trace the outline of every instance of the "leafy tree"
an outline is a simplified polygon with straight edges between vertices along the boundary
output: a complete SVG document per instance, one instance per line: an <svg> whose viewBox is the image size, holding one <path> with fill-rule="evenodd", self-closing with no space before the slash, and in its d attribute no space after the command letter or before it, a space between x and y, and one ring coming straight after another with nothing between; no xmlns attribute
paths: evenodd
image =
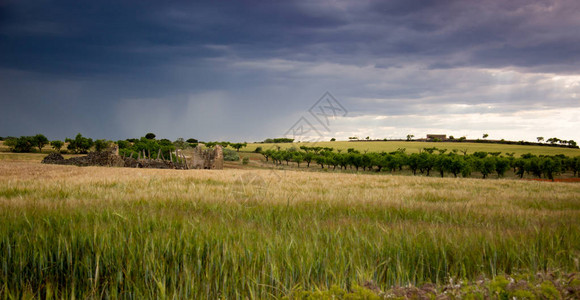
<svg viewBox="0 0 580 300"><path fill-rule="evenodd" d="M8 147L9 147L10 151L15 151L15 147L17 142L17 139L15 138L8 138L4 140L4 145Z"/></svg>
<svg viewBox="0 0 580 300"><path fill-rule="evenodd" d="M98 152L102 151L109 147L110 142L107 140L103 139L99 139L94 142L95 150Z"/></svg>
<svg viewBox="0 0 580 300"><path fill-rule="evenodd" d="M573 159L573 165L572 169L574 173L574 176L578 175L580 178L580 156L578 156Z"/></svg>
<svg viewBox="0 0 580 300"><path fill-rule="evenodd" d="M336 138L331 138L330 141L332 142L336 141Z"/></svg>
<svg viewBox="0 0 580 300"><path fill-rule="evenodd" d="M539 158L534 156L534 157L529 158L525 166L527 172L531 173L541 179L543 171L542 168L541 161Z"/></svg>
<svg viewBox="0 0 580 300"><path fill-rule="evenodd" d="M239 152L240 149L246 147L247 145L247 143L245 142L243 143L231 143L230 145Z"/></svg>
<svg viewBox="0 0 580 300"><path fill-rule="evenodd" d="M60 152L61 148L64 146L64 142L63 142L59 140L53 140L55 141L51 141L50 144L55 151Z"/></svg>
<svg viewBox="0 0 580 300"><path fill-rule="evenodd" d="M307 164L308 169L310 165L315 156L314 153L309 152L305 152L303 156L303 159Z"/></svg>
<svg viewBox="0 0 580 300"><path fill-rule="evenodd" d="M41 152L43 147L49 144L49 140L45 136L41 134L38 134L31 138L35 146L36 147L40 150L38 151Z"/></svg>
<svg viewBox="0 0 580 300"><path fill-rule="evenodd" d="M447 162L446 167L448 171L450 171L456 178L459 174L463 174L467 164L462 156L454 155L450 156L449 155Z"/></svg>
<svg viewBox="0 0 580 300"><path fill-rule="evenodd" d="M490 174L495 171L495 166L496 158L492 156L490 157L486 157L482 159L476 160L475 159L476 164L476 168L482 175L484 179Z"/></svg>
<svg viewBox="0 0 580 300"><path fill-rule="evenodd" d="M450 169L451 159L449 156L443 155L438 155L435 160L434 168L438 171L439 171L441 177L444 177L444 174L446 170Z"/></svg>
<svg viewBox="0 0 580 300"><path fill-rule="evenodd" d="M269 139L265 139L262 143L291 143L295 140L294 139L288 138L267 138Z"/></svg>
<svg viewBox="0 0 580 300"><path fill-rule="evenodd" d="M503 177L505 173L510 167L510 160L506 158L502 157L498 157L495 161L495 170L498 176L499 177Z"/></svg>
<svg viewBox="0 0 580 300"><path fill-rule="evenodd" d="M272 154L273 150L269 149L267 150L258 152L261 154L265 157L267 163Z"/></svg>
<svg viewBox="0 0 580 300"><path fill-rule="evenodd" d="M254 151L254 153L262 153L263 149L261 146L258 146Z"/></svg>
<svg viewBox="0 0 580 300"><path fill-rule="evenodd" d="M409 167L413 173L413 175L416 175L416 172L419 167L420 163L420 158L419 154L415 153L414 153L410 155L407 162Z"/></svg>
<svg viewBox="0 0 580 300"><path fill-rule="evenodd" d="M485 134L484 133L482 137L484 138L482 139L485 139L490 135L486 133Z"/></svg>
<svg viewBox="0 0 580 300"><path fill-rule="evenodd" d="M129 141L124 140L121 140L117 141L117 144L119 148L119 150L123 149L127 149L131 147L131 143L127 142Z"/></svg>
<svg viewBox="0 0 580 300"><path fill-rule="evenodd" d="M153 140L157 137L156 136L154 133L147 133L145 136L146 139Z"/></svg>
<svg viewBox="0 0 580 300"><path fill-rule="evenodd" d="M527 159L519 158L514 161L515 174L519 176L521 178L523 178L526 168Z"/></svg>
<svg viewBox="0 0 580 300"><path fill-rule="evenodd" d="M299 169L300 165L300 164L303 160L303 153L299 152L293 152L291 155L291 161L296 162Z"/></svg>
<svg viewBox="0 0 580 300"><path fill-rule="evenodd" d="M177 149L181 149L181 150L185 149L189 147L189 145L183 138L179 138L173 142L174 147Z"/></svg>
<svg viewBox="0 0 580 300"><path fill-rule="evenodd" d="M35 142L34 137L30 136L22 136L18 138L11 137L5 140L4 145L8 146L11 151L13 152L26 153L31 152L32 148L35 146Z"/></svg>
<svg viewBox="0 0 580 300"><path fill-rule="evenodd" d="M68 144L67 148L72 151L76 153L88 153L89 149L93 146L94 143L92 139L83 137L79 132L75 138L76 139L72 139L66 138L65 140Z"/></svg>
<svg viewBox="0 0 580 300"><path fill-rule="evenodd" d="M540 142L544 141L544 137L537 137L537 138L538 143L542 143Z"/></svg>
<svg viewBox="0 0 580 300"><path fill-rule="evenodd" d="M195 143L199 143L199 142L198 140L193 138L190 138L185 141L191 144Z"/></svg>
<svg viewBox="0 0 580 300"><path fill-rule="evenodd" d="M406 138L407 138L407 141L411 141L414 136L415 135L409 134L408 134Z"/></svg>
<svg viewBox="0 0 580 300"><path fill-rule="evenodd" d="M325 165L327 161L326 157L325 157L321 155L316 155L314 159L316 163L320 165L322 169L323 167L324 169L324 163ZM357 169L358 171L358 168Z"/></svg>
<svg viewBox="0 0 580 300"><path fill-rule="evenodd" d="M474 152L472 155L478 158L482 159L486 157L487 157L488 153L483 151L476 151L478 152Z"/></svg>
<svg viewBox="0 0 580 300"><path fill-rule="evenodd" d="M422 173L426 172L426 175L429 176L430 172L433 168L435 164L435 157L434 155L427 152L423 152L419 154L420 160L419 164L419 168L421 172Z"/></svg>
<svg viewBox="0 0 580 300"><path fill-rule="evenodd" d="M559 173L561 170L561 164L559 160L560 159L555 159L548 157L542 159L541 163L541 167L542 171L543 172L545 177L553 181L554 179L554 174Z"/></svg>

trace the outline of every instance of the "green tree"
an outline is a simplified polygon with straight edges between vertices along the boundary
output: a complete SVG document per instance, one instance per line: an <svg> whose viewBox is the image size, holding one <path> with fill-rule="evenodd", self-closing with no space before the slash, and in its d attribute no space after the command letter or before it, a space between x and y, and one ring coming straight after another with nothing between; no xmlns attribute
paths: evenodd
<svg viewBox="0 0 580 300"><path fill-rule="evenodd" d="M544 137L537 137L537 138L538 143L542 143L540 142L544 141Z"/></svg>
<svg viewBox="0 0 580 300"><path fill-rule="evenodd" d="M413 139L414 135L410 134L408 134L407 137L407 141L411 141Z"/></svg>
<svg viewBox="0 0 580 300"><path fill-rule="evenodd" d="M409 168L413 173L413 175L416 175L416 172L419 167L420 163L420 158L419 154L415 153L413 153L408 157L408 161L407 161Z"/></svg>
<svg viewBox="0 0 580 300"><path fill-rule="evenodd" d="M10 151L14 152L25 153L31 152L32 149L35 145L34 137L30 136L22 136L17 138L11 137L9 138L4 141L4 145L9 147Z"/></svg>
<svg viewBox="0 0 580 300"><path fill-rule="evenodd" d="M8 147L10 151L14 152L15 150L16 142L17 144L17 139L15 138L6 138L4 141L4 146L6 146Z"/></svg>
<svg viewBox="0 0 580 300"><path fill-rule="evenodd" d="M94 143L92 139L83 137L79 132L75 138L76 139L72 139L66 138L65 140L68 144L67 148L72 151L76 153L88 153L89 149L93 146Z"/></svg>
<svg viewBox="0 0 580 300"><path fill-rule="evenodd" d="M247 145L247 143L245 142L243 143L231 143L230 145L239 152L240 149L246 147Z"/></svg>
<svg viewBox="0 0 580 300"><path fill-rule="evenodd" d="M482 139L487 139L485 138L489 137L489 134L485 133L484 133L482 137L484 138Z"/></svg>
<svg viewBox="0 0 580 300"><path fill-rule="evenodd" d="M116 142L118 143L117 144L120 150L123 149L127 149L131 147L131 143L125 140L120 140Z"/></svg>
<svg viewBox="0 0 580 300"><path fill-rule="evenodd" d="M38 151L41 152L43 147L49 144L49 141L46 136L45 136L41 134L38 134L31 138L35 146L36 147L40 150Z"/></svg>
<svg viewBox="0 0 580 300"><path fill-rule="evenodd" d="M64 142L63 142L59 140L53 140L55 141L51 141L50 144L55 151L60 152L61 148L64 146Z"/></svg>
<svg viewBox="0 0 580 300"><path fill-rule="evenodd" d="M506 158L502 157L498 157L495 161L495 170L499 178L504 176L506 171L510 168L510 160Z"/></svg>
<svg viewBox="0 0 580 300"><path fill-rule="evenodd" d="M336 138L331 138L330 141L332 142L336 141Z"/></svg>
<svg viewBox="0 0 580 300"><path fill-rule="evenodd" d="M189 147L189 144L182 138L177 138L173 143L174 147L177 149L181 149L181 150L185 149Z"/></svg>
<svg viewBox="0 0 580 300"><path fill-rule="evenodd" d="M303 156L303 159L307 164L308 169L310 165L315 156L314 153L310 152L305 152Z"/></svg>
<svg viewBox="0 0 580 300"><path fill-rule="evenodd" d="M95 150L98 152L102 151L109 147L110 142L107 140L103 139L99 139L94 142Z"/></svg>
<svg viewBox="0 0 580 300"><path fill-rule="evenodd" d="M300 164L303 160L303 153L299 152L293 152L292 155L291 160L296 163L297 163L298 169L300 166Z"/></svg>
<svg viewBox="0 0 580 300"><path fill-rule="evenodd" d="M541 166L542 172L543 172L545 177L553 181L554 179L554 175L560 172L561 170L561 164L560 160L556 158L546 157L544 158L543 158L541 162Z"/></svg>
<svg viewBox="0 0 580 300"><path fill-rule="evenodd" d="M147 133L145 136L146 139L153 140L157 137L156 136L154 133Z"/></svg>
<svg viewBox="0 0 580 300"><path fill-rule="evenodd" d="M484 179L490 174L495 171L495 161L496 161L495 157L491 156L490 157L486 157L482 159L476 160L478 162L476 166L477 170L481 173Z"/></svg>

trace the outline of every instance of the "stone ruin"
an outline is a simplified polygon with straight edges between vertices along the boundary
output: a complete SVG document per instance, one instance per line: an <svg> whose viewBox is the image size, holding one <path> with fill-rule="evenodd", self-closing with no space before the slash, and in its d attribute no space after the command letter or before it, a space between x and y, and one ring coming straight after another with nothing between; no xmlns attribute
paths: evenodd
<svg viewBox="0 0 580 300"><path fill-rule="evenodd" d="M221 145L217 145L212 149L203 149L199 147L194 148L192 163L192 169L223 169L224 159L223 154L223 150Z"/></svg>
<svg viewBox="0 0 580 300"><path fill-rule="evenodd" d="M179 151L173 152L169 160L165 160L160 150L156 159L147 158L144 151L141 159L141 152L136 159L131 156L127 157L119 155L118 147L115 146L103 151L90 152L88 155L66 159L59 153L51 153L42 160L42 163L51 164L67 165L86 166L128 167L135 168L176 169L223 169L223 150L221 146L217 144L214 148L204 149L198 147L194 148L193 157L188 158L183 152ZM178 158L174 160L173 155Z"/></svg>

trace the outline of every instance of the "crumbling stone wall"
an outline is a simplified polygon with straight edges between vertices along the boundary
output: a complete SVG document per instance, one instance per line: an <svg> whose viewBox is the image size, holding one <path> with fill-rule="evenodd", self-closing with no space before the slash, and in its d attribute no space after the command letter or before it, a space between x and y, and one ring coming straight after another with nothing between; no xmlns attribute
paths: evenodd
<svg viewBox="0 0 580 300"><path fill-rule="evenodd" d="M194 148L193 155L192 160L191 158L190 168L197 169L223 169L224 163L223 154L223 150L221 145L217 145L213 148L203 149L199 147Z"/></svg>

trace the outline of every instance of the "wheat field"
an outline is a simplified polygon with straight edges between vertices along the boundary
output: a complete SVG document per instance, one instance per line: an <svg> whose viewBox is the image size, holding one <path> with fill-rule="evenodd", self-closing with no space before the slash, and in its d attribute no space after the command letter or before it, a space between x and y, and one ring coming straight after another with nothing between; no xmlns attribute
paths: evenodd
<svg viewBox="0 0 580 300"><path fill-rule="evenodd" d="M452 278L467 280L514 274L535 274L539 272L579 272L580 251L580 185L574 184L504 180L487 180L266 170L191 170L187 171L45 165L29 162L0 161L0 293L3 297L112 298L278 298L291 295L295 290L326 290L334 286L346 289L372 281L383 291L393 286L441 284Z"/></svg>

